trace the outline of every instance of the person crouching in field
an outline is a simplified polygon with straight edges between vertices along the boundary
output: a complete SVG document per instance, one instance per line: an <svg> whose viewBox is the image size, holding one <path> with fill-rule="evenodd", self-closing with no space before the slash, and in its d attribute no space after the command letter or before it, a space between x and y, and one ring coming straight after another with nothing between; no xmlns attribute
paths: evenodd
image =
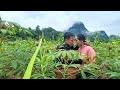
<svg viewBox="0 0 120 90"><path fill-rule="evenodd" d="M78 46L74 46L75 35L73 33L69 32L65 32L64 35L64 39L63 43L60 43L57 47L57 49L72 50L78 50L79 47Z"/></svg>
<svg viewBox="0 0 120 90"><path fill-rule="evenodd" d="M78 50L80 48L76 45L74 45L75 35L73 33L69 32L65 32L64 35L64 42L58 45L57 48L58 49L71 50ZM82 61L81 60L77 60L72 63L78 64L82 64ZM86 41L83 43L87 46L90 46L90 44ZM71 63L71 60L69 60L69 63ZM64 63L64 62L63 61L63 63Z"/></svg>
<svg viewBox="0 0 120 90"><path fill-rule="evenodd" d="M57 47L57 49L61 49L70 50L78 50L79 47L76 45L74 46L75 35L73 33L69 32L65 32L64 35L64 39L63 43L59 44ZM85 40L84 44L90 46L90 44L86 41Z"/></svg>
<svg viewBox="0 0 120 90"><path fill-rule="evenodd" d="M80 54L83 54L87 56L85 56L80 60L82 60L84 64L95 63L96 62L95 59L96 54L94 50L91 46L87 45L85 45L86 41L85 43L85 36L82 34L80 34L76 35L75 39L76 37L76 43L78 47L79 45L79 49L78 50Z"/></svg>

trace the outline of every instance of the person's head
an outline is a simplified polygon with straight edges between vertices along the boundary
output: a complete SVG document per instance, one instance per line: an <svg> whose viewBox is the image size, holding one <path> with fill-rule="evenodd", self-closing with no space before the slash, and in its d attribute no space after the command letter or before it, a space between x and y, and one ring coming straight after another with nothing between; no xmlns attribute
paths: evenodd
<svg viewBox="0 0 120 90"><path fill-rule="evenodd" d="M76 37L76 42L77 46L82 47L80 46L84 45L85 41L86 43L85 36L82 34L77 34Z"/></svg>
<svg viewBox="0 0 120 90"><path fill-rule="evenodd" d="M73 46L75 35L73 33L69 32L65 32L64 35L64 40L65 44L70 45L68 46Z"/></svg>

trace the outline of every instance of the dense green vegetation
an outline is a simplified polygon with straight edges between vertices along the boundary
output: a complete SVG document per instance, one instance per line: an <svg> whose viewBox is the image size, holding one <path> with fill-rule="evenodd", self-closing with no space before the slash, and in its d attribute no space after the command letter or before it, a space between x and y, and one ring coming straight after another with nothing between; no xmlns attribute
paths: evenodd
<svg viewBox="0 0 120 90"><path fill-rule="evenodd" d="M79 55L77 51L71 51L73 50L67 51L60 51L56 50L57 45L61 42L62 42L63 38L61 38L62 34L60 33L56 33L55 32L52 28L46 28L41 30L40 32L39 27L40 26L37 26L35 31L29 29L29 30L22 27L18 27L17 25L14 27L9 27L4 29L0 29L1 33L0 34L0 78L3 79L22 79L24 76L24 80L25 78L38 79L56 79L56 75L53 71L56 67L62 65L66 71L67 67L72 67L79 68L81 71L83 79L119 79L120 77L120 46L120 39L119 37L115 38L111 38L109 42L108 43L102 42L100 41L98 37L95 38L95 42L90 42L91 45L95 50L97 54L96 59L96 64L84 65L66 64L61 64L61 62L56 62L57 57L62 59L63 60L67 60L69 59L74 60L83 57ZM84 72L88 72L92 74L90 76L86 76ZM66 78L65 74L63 78ZM55 35L54 37L53 33L55 33ZM89 42L89 37L88 40ZM68 57L65 56L67 55Z"/></svg>
<svg viewBox="0 0 120 90"><path fill-rule="evenodd" d="M57 31L54 29L50 27L46 28L42 28L41 30L39 25L37 25L35 29L31 29L29 26L29 28L25 28L16 23L12 22L2 21L0 21L0 35L5 38L5 37L8 38L10 39L8 40L13 40L13 41L17 39L15 38L22 38L24 40L28 38L33 38L31 39L39 40L39 37L43 37L41 36L44 35L44 38L48 40L57 40L57 39L62 37L63 33L64 32Z"/></svg>

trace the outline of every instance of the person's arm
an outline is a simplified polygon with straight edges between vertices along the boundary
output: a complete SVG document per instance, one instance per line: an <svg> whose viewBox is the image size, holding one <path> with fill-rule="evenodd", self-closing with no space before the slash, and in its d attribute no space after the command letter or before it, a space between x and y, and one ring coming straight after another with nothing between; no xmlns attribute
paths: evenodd
<svg viewBox="0 0 120 90"><path fill-rule="evenodd" d="M56 49L64 49L64 46L61 42L57 47Z"/></svg>
<svg viewBox="0 0 120 90"><path fill-rule="evenodd" d="M91 46L88 51L89 61L93 63L95 63L95 58L96 54L93 48Z"/></svg>
<svg viewBox="0 0 120 90"><path fill-rule="evenodd" d="M91 63L95 63L95 58L96 54L93 48L90 47L87 52L87 55L83 57L82 56L82 61L87 64L88 62L88 64Z"/></svg>

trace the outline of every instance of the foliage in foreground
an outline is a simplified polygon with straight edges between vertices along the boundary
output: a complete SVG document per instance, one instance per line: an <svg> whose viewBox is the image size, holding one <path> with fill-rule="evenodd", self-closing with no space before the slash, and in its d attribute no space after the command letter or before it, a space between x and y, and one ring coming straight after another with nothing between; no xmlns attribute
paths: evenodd
<svg viewBox="0 0 120 90"><path fill-rule="evenodd" d="M108 43L97 42L95 43L91 43L92 46L95 50L97 54L96 61L98 62L95 64L91 64L88 66L85 65L81 66L76 65L72 64L61 64L60 62L56 62L56 58L58 58L58 56L61 56L61 58L65 59L67 54L67 58L70 59L77 58L77 57L73 55L76 55L75 52L67 51L58 51L57 52L56 47L58 43L59 45L60 41L47 41L44 38L38 53L35 59L35 61L32 70L30 79L55 79L56 77L56 76L53 71L56 67L57 66L62 65L65 69L70 66L79 68L81 71L83 79L119 79L120 75L120 46L119 48L120 43L120 39L119 38L115 40L114 39L112 40ZM28 64L34 53L35 52L38 45L38 43L36 40L29 38L30 39L26 40L19 39L13 42L7 41L2 42L2 43L0 47L0 77L1 79L14 78L20 78L22 79L27 68ZM86 76L84 72L88 72L92 74L90 76ZM79 56L78 58L80 58Z"/></svg>

